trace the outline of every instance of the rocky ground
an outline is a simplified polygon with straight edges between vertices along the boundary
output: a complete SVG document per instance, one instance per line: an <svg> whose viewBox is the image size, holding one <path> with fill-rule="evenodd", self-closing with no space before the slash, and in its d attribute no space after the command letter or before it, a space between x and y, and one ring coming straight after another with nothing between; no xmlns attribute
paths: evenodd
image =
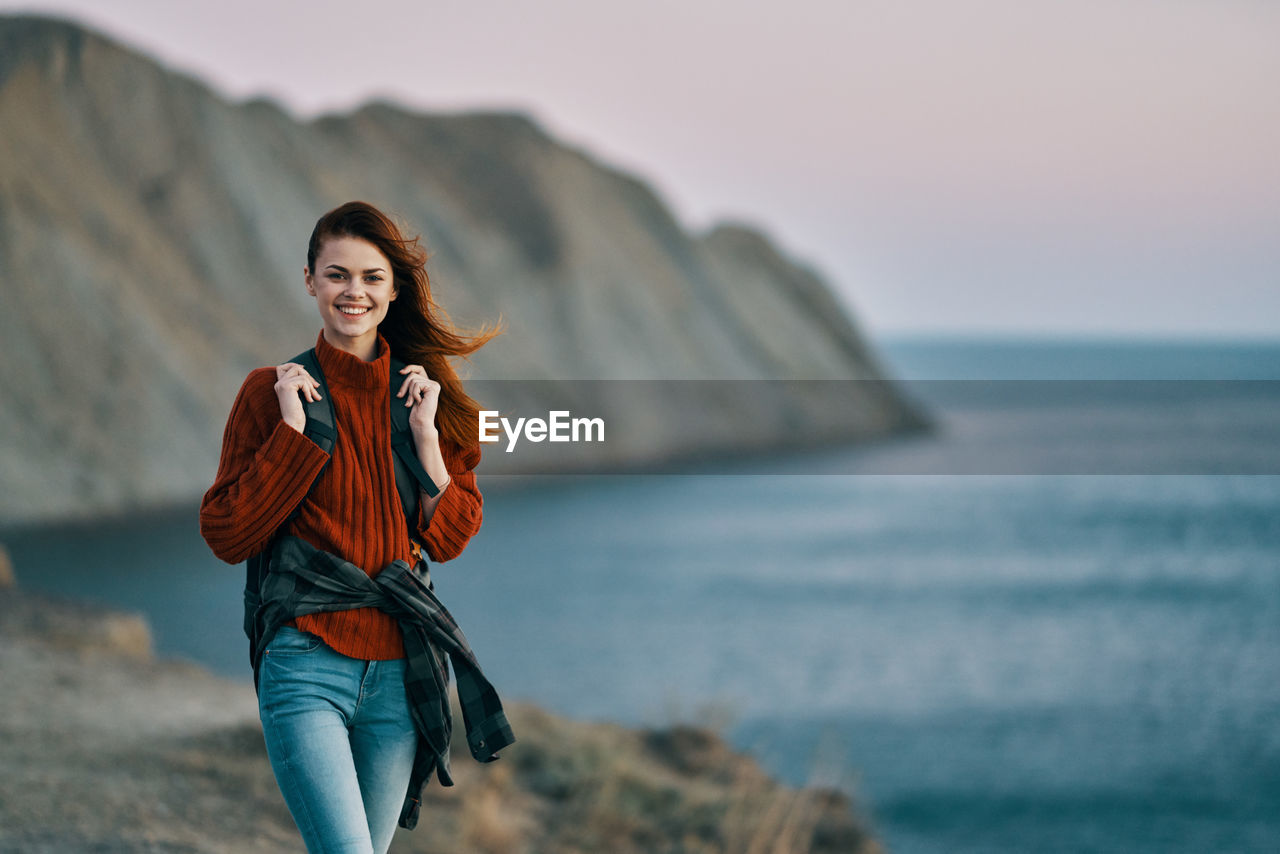
<svg viewBox="0 0 1280 854"><path fill-rule="evenodd" d="M0 852L208 852L212 854L303 851L267 763L252 685L222 679L190 663L155 658L143 619L25 593L14 584L0 551ZM490 765L474 763L462 742L454 748L454 788L428 784L420 825L413 832L399 831L392 852L566 853L573 852L682 852L704 854L790 854L795 851L870 854L882 851L846 796L832 788L791 789L775 782L750 758L737 753L714 731L686 726L644 730L568 720L528 704L512 704L507 711L519 740Z"/></svg>

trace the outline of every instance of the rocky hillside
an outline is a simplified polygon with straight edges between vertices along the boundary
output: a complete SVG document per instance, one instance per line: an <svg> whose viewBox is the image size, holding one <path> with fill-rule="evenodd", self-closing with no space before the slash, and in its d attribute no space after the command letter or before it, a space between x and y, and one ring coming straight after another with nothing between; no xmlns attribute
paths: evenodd
<svg viewBox="0 0 1280 854"><path fill-rule="evenodd" d="M232 103L206 85L70 21L28 16L0 16L0 281L7 307L0 317L0 521L22 521L191 499L211 482L227 410L247 370L286 359L313 343L320 324L301 284L307 238L318 215L347 199L367 199L392 213L434 253L428 267L438 298L458 324L472 328L501 319L509 331L476 356L466 375L477 379L874 380L884 375L850 319L817 273L789 257L760 232L730 223L689 235L645 182L551 137L532 119L516 113L421 114L378 101L350 113L301 122L269 100ZM922 420L887 386L872 382L807 390L767 408L784 416L762 421L751 408L773 392L731 383L713 404L725 431L699 440L727 450L743 444L739 428L754 425L754 445L859 439L921 425ZM705 399L701 392L667 418L643 422L647 443L584 449L582 460L621 451L631 462L697 450L681 415ZM620 441L652 404L594 385L579 409L607 415ZM507 390L526 410L547 412L540 398L517 385Z"/></svg>

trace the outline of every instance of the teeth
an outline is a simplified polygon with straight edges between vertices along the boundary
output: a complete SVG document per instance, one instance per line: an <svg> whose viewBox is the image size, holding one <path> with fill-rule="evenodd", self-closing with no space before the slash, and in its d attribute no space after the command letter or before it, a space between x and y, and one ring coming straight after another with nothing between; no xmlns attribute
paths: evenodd
<svg viewBox="0 0 1280 854"><path fill-rule="evenodd" d="M350 315L360 315L366 313L369 309L366 307L340 306L339 309L342 313Z"/></svg>

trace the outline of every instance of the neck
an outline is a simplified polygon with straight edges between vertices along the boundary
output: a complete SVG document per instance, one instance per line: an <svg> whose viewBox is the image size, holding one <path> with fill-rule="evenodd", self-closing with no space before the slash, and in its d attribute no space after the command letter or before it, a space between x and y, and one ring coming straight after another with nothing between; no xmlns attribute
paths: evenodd
<svg viewBox="0 0 1280 854"><path fill-rule="evenodd" d="M368 362L374 361L378 354L377 331L373 330L359 337L353 337L343 336L332 332L327 328L322 331L326 342L336 349L341 350L363 361Z"/></svg>

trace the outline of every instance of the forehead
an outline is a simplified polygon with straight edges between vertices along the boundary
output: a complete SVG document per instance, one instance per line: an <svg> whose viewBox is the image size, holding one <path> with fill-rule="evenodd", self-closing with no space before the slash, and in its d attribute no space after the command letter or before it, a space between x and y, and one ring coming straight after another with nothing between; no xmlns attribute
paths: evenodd
<svg viewBox="0 0 1280 854"><path fill-rule="evenodd" d="M317 268L322 269L331 264L342 266L350 270L362 270L377 267L390 271L390 263L384 254L373 244L363 239L349 236L336 236L325 239L322 243L317 256Z"/></svg>

